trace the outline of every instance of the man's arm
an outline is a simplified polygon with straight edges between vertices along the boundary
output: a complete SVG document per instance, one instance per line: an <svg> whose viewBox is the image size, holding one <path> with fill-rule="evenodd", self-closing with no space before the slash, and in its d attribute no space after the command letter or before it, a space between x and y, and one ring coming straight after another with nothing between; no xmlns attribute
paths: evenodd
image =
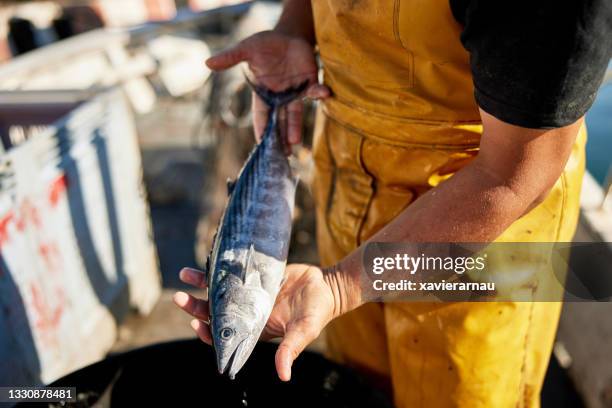
<svg viewBox="0 0 612 408"><path fill-rule="evenodd" d="M501 234L515 221L541 202L560 176L564 168L581 125L582 118L570 125L554 129L528 129L505 123L481 110L484 131L481 141L479 154L472 162L449 179L419 198L390 223L371 238L368 242L491 242ZM359 278L360 279L363 245L344 259L338 266L329 270L326 277L336 292L336 313L342 314L368 300L361 298Z"/></svg>
<svg viewBox="0 0 612 408"><path fill-rule="evenodd" d="M315 38L312 11L309 0L285 0L283 10L276 27L272 30L258 33L219 53L205 61L209 68L216 71L224 70L243 62L247 63L257 83L276 91L280 91L307 80L311 83L303 96L314 99L321 99L329 96L330 92L328 88L318 83L318 70L314 53ZM296 100L279 110L281 136L290 144L300 143L302 126L303 104L302 100ZM268 118L268 107L253 93L253 125L257 141L263 132Z"/></svg>
<svg viewBox="0 0 612 408"><path fill-rule="evenodd" d="M373 242L491 242L516 220L540 202L561 175L582 122L582 118L570 125L552 130L538 130L511 125L481 111L484 130L478 155L473 161L450 178L414 202L394 220L371 238ZM361 296L360 279L363 245L334 267L323 270L315 266L294 264L287 267L286 278L266 328L266 338L283 337L276 354L276 366L280 378L285 381L290 380L292 363L310 342L314 340L329 321L369 301ZM203 322L208 321L208 303L180 291L175 297L175 303L196 318L192 324L199 337L210 345L209 326ZM201 287L205 286L204 275L196 271L183 270L180 277L184 282Z"/></svg>
<svg viewBox="0 0 612 408"><path fill-rule="evenodd" d="M315 36L311 4L310 0L284 0L283 5L283 10L278 22L274 30L284 34L301 38L307 41L313 46L315 43Z"/></svg>

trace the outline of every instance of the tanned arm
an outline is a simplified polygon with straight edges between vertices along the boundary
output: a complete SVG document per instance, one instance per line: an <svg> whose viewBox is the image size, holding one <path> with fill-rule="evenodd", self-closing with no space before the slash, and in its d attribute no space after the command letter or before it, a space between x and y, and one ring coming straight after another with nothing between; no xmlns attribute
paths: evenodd
<svg viewBox="0 0 612 408"><path fill-rule="evenodd" d="M371 238L368 242L492 242L515 221L542 202L561 174L568 159L583 119L565 127L547 130L522 128L501 121L481 110L481 114L484 130L478 156L469 164L449 179L419 198L390 223ZM337 300L335 313L341 314L353 309L368 300L361 297L359 280L362 269L361 261L363 245L326 273L326 278L333 289Z"/></svg>
<svg viewBox="0 0 612 408"><path fill-rule="evenodd" d="M290 36L300 37L307 41L313 46L315 43L315 36L312 11L310 0L284 0L283 10L278 22L274 30Z"/></svg>

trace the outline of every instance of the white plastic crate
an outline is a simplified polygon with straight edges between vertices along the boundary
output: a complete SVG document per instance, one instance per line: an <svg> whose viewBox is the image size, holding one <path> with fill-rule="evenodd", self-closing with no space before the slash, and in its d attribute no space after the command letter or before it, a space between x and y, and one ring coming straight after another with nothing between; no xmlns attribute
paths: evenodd
<svg viewBox="0 0 612 408"><path fill-rule="evenodd" d="M146 314L153 307L161 291L157 257L152 237L148 206L142 181L142 169L133 118L121 90L113 89L102 92L90 99L91 92L58 93L54 111L53 92L11 93L0 94L0 129L7 150L0 159L0 385L20 385L46 383L104 356L116 339L117 323L131 306ZM6 137L6 133L16 126L32 137L16 141ZM35 112L47 112L44 121ZM34 124L36 132L29 131ZM41 101L47 104L41 109Z"/></svg>

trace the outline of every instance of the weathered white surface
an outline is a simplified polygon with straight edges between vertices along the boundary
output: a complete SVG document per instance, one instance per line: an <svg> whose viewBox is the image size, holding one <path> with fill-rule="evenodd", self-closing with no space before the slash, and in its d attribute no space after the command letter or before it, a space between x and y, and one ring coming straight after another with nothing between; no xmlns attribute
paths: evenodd
<svg viewBox="0 0 612 408"><path fill-rule="evenodd" d="M147 205L141 178L141 162L132 118L123 94L118 90L111 90L81 105L65 118L36 136L9 150L0 160L0 375L0 385L46 383L104 356L116 339L116 324L131 305L145 313L151 310L159 296L160 285L156 254L151 237Z"/></svg>
<svg viewBox="0 0 612 408"><path fill-rule="evenodd" d="M612 404L612 303L593 303L582 302L578 303L565 303L557 337L569 355L570 361L568 371L578 390L584 399L587 406L591 408L609 408Z"/></svg>
<svg viewBox="0 0 612 408"><path fill-rule="evenodd" d="M203 63L211 54L208 46L203 42L199 40L173 35L163 35L151 40L148 44L148 49L152 56L156 59L159 64L159 77L170 95L178 97L198 89L205 83L206 79L210 76L211 72Z"/></svg>
<svg viewBox="0 0 612 408"><path fill-rule="evenodd" d="M568 302L564 306L557 337L556 355L561 350L558 360L564 361L570 375L589 408L605 408L612 407L612 302ZM609 202L602 206L603 200L603 191L588 172L584 177L581 199L581 220L575 240L579 242L607 242L610 248L608 261L603 267L609 269L612 275L612 203Z"/></svg>
<svg viewBox="0 0 612 408"><path fill-rule="evenodd" d="M143 51L130 55L126 49L130 46L131 36L127 30L97 29L48 45L15 58L8 63L0 67L0 90L42 90L89 89L102 86L122 85L133 107L138 113L150 112L156 100L155 92L145 77L155 72L155 64L151 57Z"/></svg>
<svg viewBox="0 0 612 408"><path fill-rule="evenodd" d="M588 230L591 235L593 240L597 242L606 242L610 243L612 251L612 199L605 199L604 191L590 174L587 172L584 177L582 186L581 199L581 213L584 220L583 224Z"/></svg>

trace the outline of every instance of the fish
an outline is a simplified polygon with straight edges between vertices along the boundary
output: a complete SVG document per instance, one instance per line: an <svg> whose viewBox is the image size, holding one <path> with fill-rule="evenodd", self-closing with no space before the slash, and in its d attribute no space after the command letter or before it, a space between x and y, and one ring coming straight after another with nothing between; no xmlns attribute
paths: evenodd
<svg viewBox="0 0 612 408"><path fill-rule="evenodd" d="M232 380L247 361L258 341L268 320L283 281L290 241L295 198L298 181L297 173L292 169L279 129L279 109L299 97L308 85L308 81L278 93L247 80L252 89L269 107L267 122L261 140L251 152L234 182L228 183L228 200L215 235L205 270L207 274L211 333L219 374L227 374Z"/></svg>

